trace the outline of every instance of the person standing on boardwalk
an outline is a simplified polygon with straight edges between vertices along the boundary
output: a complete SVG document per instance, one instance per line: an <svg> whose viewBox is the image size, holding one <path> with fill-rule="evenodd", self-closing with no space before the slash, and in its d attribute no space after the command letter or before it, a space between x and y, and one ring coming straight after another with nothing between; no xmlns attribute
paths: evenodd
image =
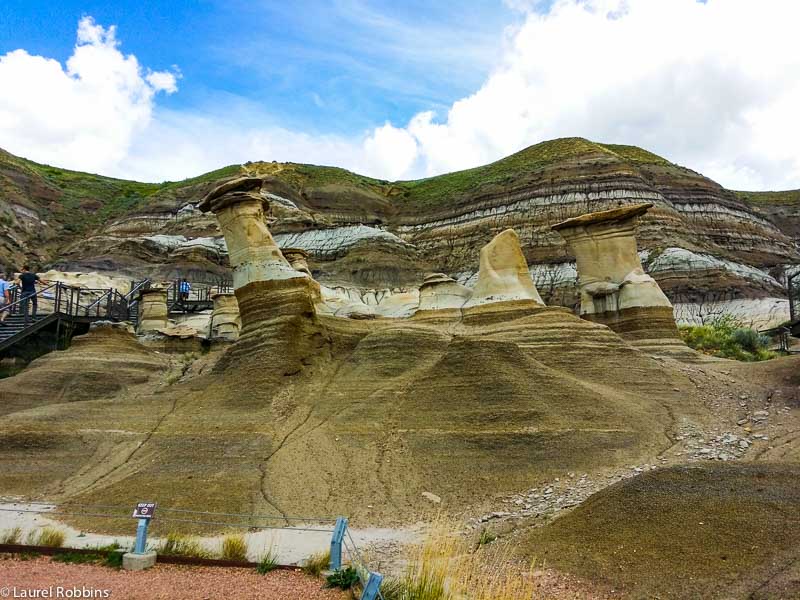
<svg viewBox="0 0 800 600"><path fill-rule="evenodd" d="M21 304L26 326L30 321L28 310L28 303L32 302L32 312L31 317L35 320L38 302L36 292L36 281L47 286L48 281L42 280L36 273L31 273L28 265L24 265L18 279L19 284L21 287Z"/></svg>
<svg viewBox="0 0 800 600"><path fill-rule="evenodd" d="M188 301L191 290L191 285L186 278L182 278L179 284L179 296L182 303Z"/></svg>
<svg viewBox="0 0 800 600"><path fill-rule="evenodd" d="M6 326L5 322L8 312L8 305L10 305L11 301L10 289L12 284L4 278L6 273L0 272L0 326Z"/></svg>

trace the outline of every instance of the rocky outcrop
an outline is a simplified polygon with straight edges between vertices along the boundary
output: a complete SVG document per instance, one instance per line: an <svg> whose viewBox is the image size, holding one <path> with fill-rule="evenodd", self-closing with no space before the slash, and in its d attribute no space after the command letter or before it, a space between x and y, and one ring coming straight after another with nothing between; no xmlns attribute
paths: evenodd
<svg viewBox="0 0 800 600"><path fill-rule="evenodd" d="M531 300L539 304L544 304L530 275L527 263L519 245L519 238L514 230L509 229L499 234L480 250L480 265L476 285L465 307L496 302L524 300Z"/></svg>
<svg viewBox="0 0 800 600"><path fill-rule="evenodd" d="M140 345L127 325L99 322L92 325L89 333L74 338L69 349L46 354L30 363L26 369L14 377L0 380L0 414L6 414L18 410L29 410L50 404L75 403L82 401L100 401L111 398L132 386L144 383L168 368L167 359Z"/></svg>
<svg viewBox="0 0 800 600"><path fill-rule="evenodd" d="M242 328L238 341L218 366L222 370L236 361L253 360L254 355L262 353L270 357L269 370L278 377L302 370L305 358L312 353L319 343L317 329L315 303L320 301L320 286L306 274L293 269L274 242L265 219L265 207L269 206L267 199L261 192L262 181L257 178L238 178L222 184L210 192L199 205L202 210L213 212L217 217L228 247L233 275L233 283L241 317Z"/></svg>
<svg viewBox="0 0 800 600"><path fill-rule="evenodd" d="M469 288L458 283L448 276L442 273L433 273L426 276L419 290L419 310L436 310L461 309L472 296L473 291Z"/></svg>

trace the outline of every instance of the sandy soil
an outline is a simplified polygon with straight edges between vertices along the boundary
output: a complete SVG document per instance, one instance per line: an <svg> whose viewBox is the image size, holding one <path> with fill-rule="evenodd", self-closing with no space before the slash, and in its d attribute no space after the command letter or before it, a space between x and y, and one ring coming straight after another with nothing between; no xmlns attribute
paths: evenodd
<svg viewBox="0 0 800 600"><path fill-rule="evenodd" d="M311 578L297 571L275 571L263 576L250 569L242 569L211 567L189 567L173 565L157 565L148 571L128 572L95 565L79 565L54 562L45 557L24 561L0 556L0 597L33 597L31 591L52 588L53 597L57 597L57 588L63 588L63 593L74 588L94 590L93 596L81 591L85 598L137 599L158 600L162 599L177 600L222 599L235 600L342 600L350 597L342 591L323 589L320 580Z"/></svg>

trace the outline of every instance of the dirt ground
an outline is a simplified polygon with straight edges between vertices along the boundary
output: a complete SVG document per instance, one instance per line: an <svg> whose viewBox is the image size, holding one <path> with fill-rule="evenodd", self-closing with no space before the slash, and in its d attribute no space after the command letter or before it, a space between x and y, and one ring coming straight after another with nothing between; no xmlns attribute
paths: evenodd
<svg viewBox="0 0 800 600"><path fill-rule="evenodd" d="M58 563L44 557L28 560L15 559L0 555L0 598L31 597L34 590L52 589L52 597L57 597L58 588L65 590L80 589L83 597L134 600L218 600L343 600L351 597L346 592L324 589L321 580L311 578L298 571L277 570L263 576L250 569L211 567L192 567L173 565L158 565L146 571L132 572L113 569L98 565ZM92 590L93 595L86 594L85 589Z"/></svg>

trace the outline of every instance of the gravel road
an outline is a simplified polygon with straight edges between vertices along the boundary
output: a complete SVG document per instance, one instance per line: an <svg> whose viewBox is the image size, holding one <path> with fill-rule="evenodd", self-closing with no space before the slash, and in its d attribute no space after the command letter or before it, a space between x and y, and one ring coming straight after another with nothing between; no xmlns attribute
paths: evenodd
<svg viewBox="0 0 800 600"><path fill-rule="evenodd" d="M350 595L340 591L322 589L321 580L311 578L298 571L275 571L263 576L250 569L211 567L191 567L175 565L158 565L146 571L129 572L91 564L76 565L53 562L46 556L30 560L20 560L0 555L0 598L33 597L32 590L52 589L50 597L110 598L120 600L300 600L346 600ZM78 594L66 595L74 588L81 590ZM62 596L57 595L58 587L63 588ZM84 588L95 592L87 594Z"/></svg>

